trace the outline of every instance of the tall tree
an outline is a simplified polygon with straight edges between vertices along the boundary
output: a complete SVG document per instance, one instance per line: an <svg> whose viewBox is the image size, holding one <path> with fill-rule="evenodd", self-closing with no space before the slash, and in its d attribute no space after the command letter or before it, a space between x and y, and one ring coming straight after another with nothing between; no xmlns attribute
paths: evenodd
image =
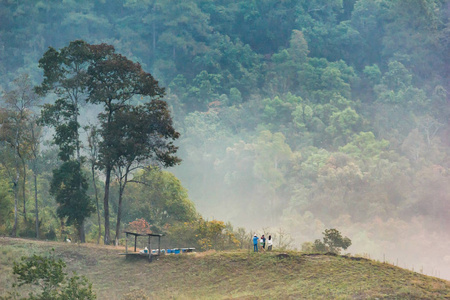
<svg viewBox="0 0 450 300"><path fill-rule="evenodd" d="M92 182L94 189L96 204L97 216L99 229L98 231L97 244L101 243L100 242L102 230L101 223L100 211L99 207L98 190L96 180L96 173L95 171L98 164L98 160L99 136L98 129L93 125L86 127L88 141L89 151L89 156L88 158L91 170Z"/></svg>
<svg viewBox="0 0 450 300"><path fill-rule="evenodd" d="M116 130L132 125L128 122L117 127L117 120L129 109L130 101L135 95L146 96L157 99L161 98L164 94L164 89L158 86L158 82L154 79L152 75L143 71L140 65L129 60L124 56L117 54L112 46L102 44L90 46L95 57L94 62L89 70L90 77L88 83L90 95L89 101L95 104L100 104L104 105L104 111L99 115L102 139L99 150L100 158L100 163L105 172L105 186L104 201L105 227L104 244L110 244L109 201L111 174L116 166L126 167L130 160L123 164L124 153L118 152L121 140L117 138L121 135L121 130ZM177 134L173 136L165 136L163 130L161 122L151 134L152 139L158 137L150 150L158 161L162 162L177 149L173 147L173 152L165 150L165 140L171 138L176 138ZM153 107L149 104L147 116L158 115L159 106ZM159 117L166 115L162 113Z"/></svg>
<svg viewBox="0 0 450 300"><path fill-rule="evenodd" d="M14 216L14 196L11 192L11 178L8 172L8 166L4 166L9 164L10 160L7 156L11 152L3 142L0 142L0 227L0 231L4 234L9 230L11 234L11 226L15 223L11 222L11 221Z"/></svg>
<svg viewBox="0 0 450 300"><path fill-rule="evenodd" d="M39 97L34 93L32 84L27 74L23 74L14 81L15 88L4 94L5 106L3 110L3 116L0 127L1 133L1 140L5 142L12 150L14 154L14 164L15 174L13 177L13 186L15 202L15 211L14 226L11 234L16 237L18 208L18 192L20 176L22 172L22 187L23 209L24 218L26 221L26 181L27 161L30 155L30 134L28 130L28 126L32 121L32 113L31 109L38 103ZM12 169L9 173L12 175Z"/></svg>
<svg viewBox="0 0 450 300"><path fill-rule="evenodd" d="M54 171L54 176L66 170L69 164L77 176L86 176L81 172L82 158L81 153L80 126L79 119L81 105L85 103L87 96L87 71L92 59L92 54L88 44L83 41L78 40L70 43L69 46L62 48L60 51L50 48L39 61L39 67L43 69L44 73L44 79L41 85L36 87L36 91L42 95L53 93L57 98L54 104L45 104L41 112L41 120L43 124L55 128L54 138L54 142L59 148L59 156L61 160L65 162L58 171ZM73 186L73 193L77 195L84 195L83 178L74 178L68 182L80 184L77 186ZM85 202L83 196L79 196L80 204L79 210L90 214L89 201ZM76 223L79 231L80 241L84 243L84 225ZM69 214L69 220L73 219L72 213L76 215L77 211L65 210L61 208L62 215ZM61 188L60 192L56 192L57 187L55 185L53 194L58 198L58 193L63 191L66 188ZM72 199L60 197L60 201L72 201ZM76 217L78 223L82 218ZM52 180L58 182L57 177ZM63 207L67 204L59 203Z"/></svg>
<svg viewBox="0 0 450 300"><path fill-rule="evenodd" d="M118 240L120 236L120 230L123 193L132 171L143 166L142 163L156 164L167 167L172 166L180 162L180 159L174 156L177 150L172 141L179 137L179 133L175 131L172 125L172 120L168 108L167 103L161 100L153 100L150 102L142 105L134 106L129 106L115 113L112 125L116 134L112 137L114 146L108 150L118 160L114 168L119 182L119 200L116 227L115 243L118 244Z"/></svg>
<svg viewBox="0 0 450 300"><path fill-rule="evenodd" d="M30 159L31 167L33 172L34 188L35 214L35 230L36 238L39 239L39 217L38 196L38 188L37 179L39 172L38 162L40 155L40 147L42 135L42 128L38 125L38 121L36 116L29 125L30 139L31 161Z"/></svg>
<svg viewBox="0 0 450 300"><path fill-rule="evenodd" d="M0 149L0 161L2 165L4 172L11 181L8 180L8 186L12 181L12 186L14 201L14 224L11 230L11 236L17 236L18 218L18 186L20 178L20 166L19 161L16 155L12 145L3 139L5 135L4 131L5 127L5 119L7 118L5 112L0 109L0 116L1 132L2 140L0 144L1 148ZM1 197L5 199L5 196Z"/></svg>

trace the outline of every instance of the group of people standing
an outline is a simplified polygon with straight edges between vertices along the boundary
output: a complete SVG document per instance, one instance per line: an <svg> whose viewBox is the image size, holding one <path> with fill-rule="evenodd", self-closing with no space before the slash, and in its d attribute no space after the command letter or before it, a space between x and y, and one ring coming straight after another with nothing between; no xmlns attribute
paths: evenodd
<svg viewBox="0 0 450 300"><path fill-rule="evenodd" d="M253 238L254 252L258 252L258 247L259 249L258 243L260 246L262 251L265 251L266 243L267 241L268 251L270 251L272 250L273 241L271 235L266 239L263 233L260 239L255 232Z"/></svg>

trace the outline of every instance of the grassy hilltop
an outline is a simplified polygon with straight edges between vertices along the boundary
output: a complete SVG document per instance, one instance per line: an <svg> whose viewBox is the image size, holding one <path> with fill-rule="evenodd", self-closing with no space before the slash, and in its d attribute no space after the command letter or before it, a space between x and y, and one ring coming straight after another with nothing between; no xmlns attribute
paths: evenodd
<svg viewBox="0 0 450 300"><path fill-rule="evenodd" d="M55 256L61 258L66 262L69 274L73 271L88 277L99 299L377 299L450 299L450 282L427 276L387 264L369 260L327 255L310 255L297 252L288 252L286 257L277 252L255 254L249 251L196 253L187 255L167 256L151 263L141 260L126 261L124 257L118 255L124 249L88 244L81 245L64 243L5 238L0 238L0 296L5 294L13 283L12 262L23 256L49 253L53 247ZM23 289L24 295L29 291Z"/></svg>

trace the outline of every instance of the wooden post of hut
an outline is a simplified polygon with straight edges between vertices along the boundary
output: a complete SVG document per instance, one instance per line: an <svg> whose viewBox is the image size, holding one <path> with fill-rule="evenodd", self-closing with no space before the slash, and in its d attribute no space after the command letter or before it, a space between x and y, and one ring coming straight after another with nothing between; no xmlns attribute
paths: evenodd
<svg viewBox="0 0 450 300"><path fill-rule="evenodd" d="M150 262L152 261L152 257L151 242L151 236L149 233L148 238L148 245L149 257L148 257Z"/></svg>
<svg viewBox="0 0 450 300"><path fill-rule="evenodd" d="M128 253L128 248L127 244L128 240L128 232L126 232L126 236L125 251L126 256Z"/></svg>
<svg viewBox="0 0 450 300"><path fill-rule="evenodd" d="M161 241L160 243L161 239L161 235L158 235L158 257L161 253L160 254L161 247Z"/></svg>

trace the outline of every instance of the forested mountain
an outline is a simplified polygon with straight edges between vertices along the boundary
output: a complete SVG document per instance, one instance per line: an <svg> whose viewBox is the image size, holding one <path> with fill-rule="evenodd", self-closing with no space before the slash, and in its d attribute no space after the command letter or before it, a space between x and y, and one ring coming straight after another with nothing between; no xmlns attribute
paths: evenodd
<svg viewBox="0 0 450 300"><path fill-rule="evenodd" d="M3 0L0 4L0 83L3 88L2 107L12 91L18 89L13 80L27 74L35 85L42 84L43 74L37 63L50 46L59 50L75 40L83 40L92 45L106 43L131 60L137 62L165 88L164 100L170 105L175 128L181 134L176 143L181 164L169 169L181 182L168 173L156 175L148 171L156 187L174 190L163 196L178 194L184 207L189 207L185 188L198 211L207 219L218 218L249 229L282 228L290 233L296 245L315 239L327 227L337 227L353 238L354 251L399 257L410 265L412 261L443 273L450 268L450 106L450 2L443 0L183 0L71 0L27 1ZM58 227L51 198L48 193L51 171L55 166L56 151L49 144L52 132L42 137L43 158L39 160L40 172L33 173L32 154L18 174L7 171L22 163L3 148L0 187L0 231L7 234L12 227L15 193L25 215L33 212L33 185L16 179L21 173L36 174L39 187L38 201L42 207L42 225L50 223ZM141 187L124 191L124 222L134 221L147 204L137 196L148 192L158 199L155 190L145 192ZM97 121L92 115L99 107L85 106L81 115L83 125ZM157 220L162 228L165 223L154 209L147 221ZM31 216L22 227L22 234L32 231ZM113 214L117 213L117 199L112 199ZM93 237L98 231L93 220L91 226ZM53 99L47 96L40 103L52 103Z"/></svg>

